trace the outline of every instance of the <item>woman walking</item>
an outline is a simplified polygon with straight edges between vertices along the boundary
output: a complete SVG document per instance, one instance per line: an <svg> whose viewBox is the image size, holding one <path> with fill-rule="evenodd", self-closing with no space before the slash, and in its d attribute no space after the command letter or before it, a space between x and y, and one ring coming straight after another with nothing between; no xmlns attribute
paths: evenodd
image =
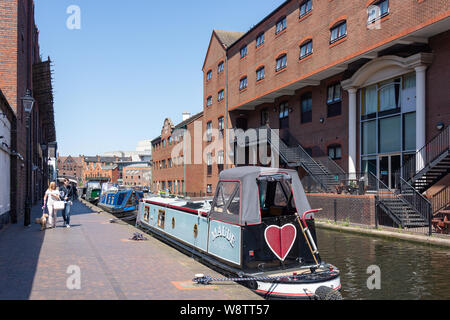
<svg viewBox="0 0 450 320"><path fill-rule="evenodd" d="M49 218L47 224L47 228L56 228L57 215L57 211L54 207L54 203L58 201L61 201L59 191L57 190L57 186L55 182L51 182L49 188L46 192L44 198L44 207L47 206L49 215Z"/></svg>

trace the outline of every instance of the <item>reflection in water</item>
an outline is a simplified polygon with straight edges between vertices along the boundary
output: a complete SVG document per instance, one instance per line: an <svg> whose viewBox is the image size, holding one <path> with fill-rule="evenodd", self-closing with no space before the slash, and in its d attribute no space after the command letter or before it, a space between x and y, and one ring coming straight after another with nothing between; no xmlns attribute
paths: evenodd
<svg viewBox="0 0 450 320"><path fill-rule="evenodd" d="M336 266L341 270L342 294L345 299L370 299L379 300L390 299L394 300L435 299L450 299L450 288L448 280L448 271L450 267L450 250L428 246L424 246L402 241L381 239L322 229L317 229L317 233L320 253L323 260ZM379 266L381 270L381 290L368 290L367 281L371 274L367 274L367 268L373 265Z"/></svg>

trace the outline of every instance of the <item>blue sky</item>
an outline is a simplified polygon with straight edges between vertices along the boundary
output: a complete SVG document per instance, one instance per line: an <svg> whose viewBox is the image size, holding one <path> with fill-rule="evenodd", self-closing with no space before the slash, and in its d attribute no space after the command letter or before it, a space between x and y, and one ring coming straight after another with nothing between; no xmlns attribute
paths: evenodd
<svg viewBox="0 0 450 320"><path fill-rule="evenodd" d="M139 140L152 139L158 136L165 118L169 117L176 123L181 121L182 112L187 111L194 113L202 111L202 66L213 28L218 29L246 32L285 0L169 1L137 0L121 1L99 0L35 0L36 10L36 22L40 31L40 45L41 55L45 60L49 55L54 63L55 118L59 151L61 155L94 155L117 150L134 150ZM81 30L69 30L65 23L70 16L66 11L70 5L77 5L81 12Z"/></svg>

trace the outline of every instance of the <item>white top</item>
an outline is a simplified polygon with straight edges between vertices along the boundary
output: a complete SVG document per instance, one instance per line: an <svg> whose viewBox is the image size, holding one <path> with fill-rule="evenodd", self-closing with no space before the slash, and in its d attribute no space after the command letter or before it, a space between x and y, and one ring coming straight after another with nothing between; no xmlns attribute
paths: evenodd
<svg viewBox="0 0 450 320"><path fill-rule="evenodd" d="M58 190L48 190L46 191L47 199L47 206L53 206L54 202L60 201L59 200L59 195L60 195Z"/></svg>

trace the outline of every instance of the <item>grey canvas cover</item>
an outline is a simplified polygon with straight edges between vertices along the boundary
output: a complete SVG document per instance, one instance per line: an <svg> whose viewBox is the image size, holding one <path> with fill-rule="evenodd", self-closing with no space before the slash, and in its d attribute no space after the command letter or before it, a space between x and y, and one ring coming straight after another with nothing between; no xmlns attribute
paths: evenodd
<svg viewBox="0 0 450 320"><path fill-rule="evenodd" d="M235 222L241 225L253 225L261 223L261 216L259 199L258 178L269 175L279 175L281 174L288 175L291 179L293 195L297 211L300 215L307 211L311 210L311 208L298 175L296 171L289 169L284 169L261 167L238 167L221 172L219 184L224 181L235 181L240 183L240 210L239 221ZM211 214L214 219L214 208Z"/></svg>

